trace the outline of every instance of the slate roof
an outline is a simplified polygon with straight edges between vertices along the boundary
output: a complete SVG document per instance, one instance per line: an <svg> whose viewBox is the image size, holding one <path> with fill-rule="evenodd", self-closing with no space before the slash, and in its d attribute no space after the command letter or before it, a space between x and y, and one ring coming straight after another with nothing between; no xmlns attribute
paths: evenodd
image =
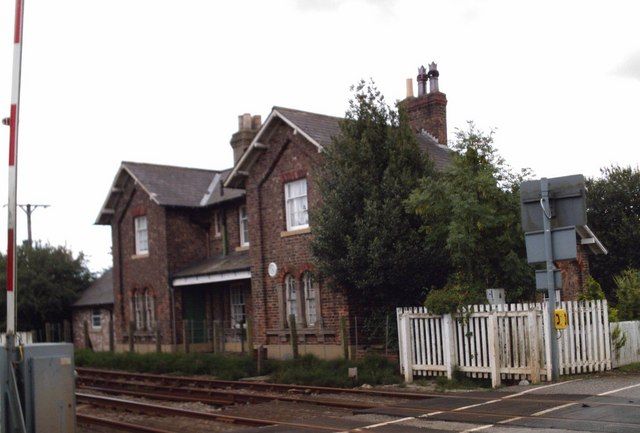
<svg viewBox="0 0 640 433"><path fill-rule="evenodd" d="M438 143L433 136L425 132L416 134L416 137L419 148L428 155L434 164L436 169L442 171L451 163L451 154L452 150L446 146Z"/></svg>
<svg viewBox="0 0 640 433"><path fill-rule="evenodd" d="M232 169L227 169L220 172L220 179L213 187L210 193L203 202L200 203L204 206L207 206L223 202L224 201L231 200L245 195L245 189L223 187L222 185L229 175Z"/></svg>
<svg viewBox="0 0 640 433"><path fill-rule="evenodd" d="M225 256L219 256L210 258L196 264L180 271L173 275L173 278L189 277L236 271L246 270L250 270L250 259L248 251L243 251L241 252L235 252Z"/></svg>
<svg viewBox="0 0 640 433"><path fill-rule="evenodd" d="M102 305L114 305L113 280L113 274L112 269L108 269L85 290L77 301L72 305L75 307L86 307Z"/></svg>
<svg viewBox="0 0 640 433"><path fill-rule="evenodd" d="M339 123L343 120L342 118L314 113L293 109L282 107L274 106L273 109L279 112L323 147L331 144L332 137L339 135L340 131L340 127Z"/></svg>

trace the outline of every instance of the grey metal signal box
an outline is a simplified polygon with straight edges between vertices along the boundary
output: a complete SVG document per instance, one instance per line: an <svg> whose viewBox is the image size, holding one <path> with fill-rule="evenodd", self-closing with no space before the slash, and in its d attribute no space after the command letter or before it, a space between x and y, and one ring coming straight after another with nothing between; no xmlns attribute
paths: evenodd
<svg viewBox="0 0 640 433"><path fill-rule="evenodd" d="M27 433L75 433L75 395L74 358L73 345L69 343L40 343L23 345L23 362L21 362L18 375L20 383L18 384L22 398Z"/></svg>

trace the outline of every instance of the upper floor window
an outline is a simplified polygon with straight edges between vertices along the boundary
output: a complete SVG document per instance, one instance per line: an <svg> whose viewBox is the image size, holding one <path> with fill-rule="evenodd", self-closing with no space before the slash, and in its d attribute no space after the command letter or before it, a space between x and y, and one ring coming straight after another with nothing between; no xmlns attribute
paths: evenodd
<svg viewBox="0 0 640 433"><path fill-rule="evenodd" d="M148 241L148 233L147 216L141 216L134 219L135 237L135 252L137 255L142 254L147 254L149 250Z"/></svg>
<svg viewBox="0 0 640 433"><path fill-rule="evenodd" d="M308 216L307 189L307 182L306 177L295 181L286 183L285 186L285 195L286 217L287 230L294 230L309 227Z"/></svg>
<svg viewBox="0 0 640 433"><path fill-rule="evenodd" d="M240 243L241 246L248 246L249 244L248 214L247 213L246 206L241 206L239 209L239 221Z"/></svg>
<svg viewBox="0 0 640 433"><path fill-rule="evenodd" d="M219 210L214 212L214 236L216 237L220 237L222 232L222 212L223 211Z"/></svg>

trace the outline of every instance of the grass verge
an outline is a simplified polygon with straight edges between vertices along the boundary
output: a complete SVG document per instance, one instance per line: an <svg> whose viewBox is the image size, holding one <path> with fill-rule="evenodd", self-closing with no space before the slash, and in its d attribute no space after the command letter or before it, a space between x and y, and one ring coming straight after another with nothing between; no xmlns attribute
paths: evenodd
<svg viewBox="0 0 640 433"><path fill-rule="evenodd" d="M211 375L222 379L233 380L257 375L255 361L249 357L229 354L221 355L206 353L193 353L189 354L177 353L150 353L146 354L130 353L92 352L88 350L77 350L75 362L78 367L104 368L146 373L192 375ZM277 361L271 360L266 363L263 374L270 374L273 382L305 385L339 387L351 387L366 384L374 385L400 383L402 378L397 371L397 364L377 356L367 356L361 360L354 362L343 360L321 360L311 355L305 355L295 360ZM358 367L358 378L348 378L349 367Z"/></svg>
<svg viewBox="0 0 640 433"><path fill-rule="evenodd" d="M640 373L640 362L636 362L638 363L634 363L622 366L617 368L617 371L625 373Z"/></svg>

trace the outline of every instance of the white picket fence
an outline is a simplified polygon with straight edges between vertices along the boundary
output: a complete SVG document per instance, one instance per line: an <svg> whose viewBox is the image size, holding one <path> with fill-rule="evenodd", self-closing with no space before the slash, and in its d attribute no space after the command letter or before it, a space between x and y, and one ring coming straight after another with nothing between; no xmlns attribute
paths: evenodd
<svg viewBox="0 0 640 433"><path fill-rule="evenodd" d="M550 357L550 347L545 320L546 303L526 304L480 305L468 306L456 316L431 314L423 307L398 308L397 313L401 370L407 382L411 382L414 376L446 375L451 378L455 368L472 377L491 377L494 386L499 385L502 379L528 379L535 383L551 376L550 364L545 361ZM611 354L608 317L606 301L585 301L581 302L561 302L558 306L567 310L569 321L569 327L552 337L559 339L560 353L560 374L570 374L611 369Z"/></svg>
<svg viewBox="0 0 640 433"><path fill-rule="evenodd" d="M616 328L619 328L619 332L624 336L625 344L618 349L614 348L614 352L612 362L614 368L633 363L640 362L640 321L623 321L621 322L612 322L610 326L612 337ZM615 344L612 340L612 346Z"/></svg>
<svg viewBox="0 0 640 433"><path fill-rule="evenodd" d="M33 332L18 332L16 335L16 342L18 343L29 344L33 343ZM4 346L6 343L6 335L7 334L4 333L0 334L0 346Z"/></svg>

